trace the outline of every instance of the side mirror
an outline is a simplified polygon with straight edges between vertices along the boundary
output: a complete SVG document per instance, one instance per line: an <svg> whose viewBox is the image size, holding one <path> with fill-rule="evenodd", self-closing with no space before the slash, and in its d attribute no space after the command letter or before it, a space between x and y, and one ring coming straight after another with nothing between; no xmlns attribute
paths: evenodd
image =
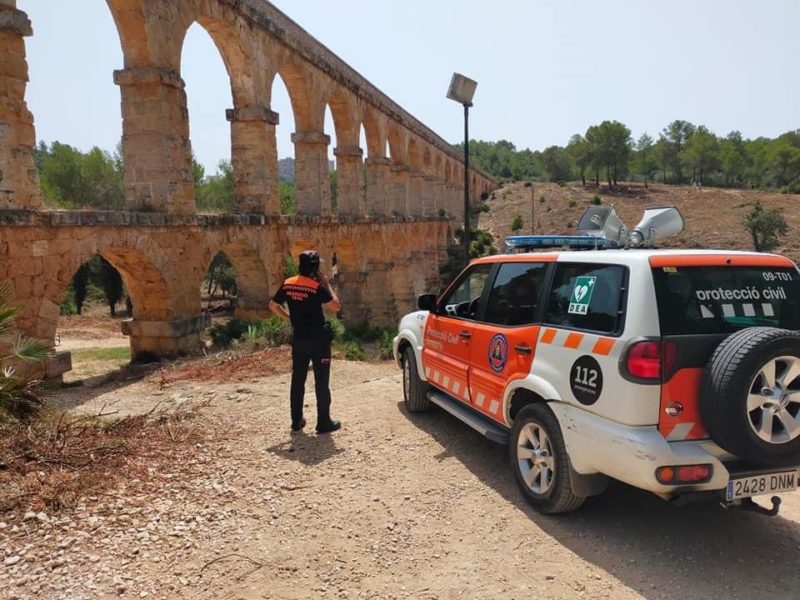
<svg viewBox="0 0 800 600"><path fill-rule="evenodd" d="M417 305L419 310L424 310L432 312L435 312L437 307L437 299L436 295L432 294L423 294L418 297L418 301Z"/></svg>

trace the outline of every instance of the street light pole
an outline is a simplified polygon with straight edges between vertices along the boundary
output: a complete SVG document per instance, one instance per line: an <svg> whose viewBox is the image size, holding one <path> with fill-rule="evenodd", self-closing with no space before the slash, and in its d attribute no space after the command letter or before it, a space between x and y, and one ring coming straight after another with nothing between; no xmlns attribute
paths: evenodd
<svg viewBox="0 0 800 600"><path fill-rule="evenodd" d="M465 134L464 151L465 172L464 177L464 231L462 239L465 265L469 263L470 257L470 218L469 173L469 131L468 124L470 103L464 103L464 130Z"/></svg>
<svg viewBox="0 0 800 600"><path fill-rule="evenodd" d="M470 199L469 186L469 129L468 125L469 113L477 83L473 80L457 73L453 73L447 97L463 105L464 109L464 226L462 238L465 266L470 261Z"/></svg>

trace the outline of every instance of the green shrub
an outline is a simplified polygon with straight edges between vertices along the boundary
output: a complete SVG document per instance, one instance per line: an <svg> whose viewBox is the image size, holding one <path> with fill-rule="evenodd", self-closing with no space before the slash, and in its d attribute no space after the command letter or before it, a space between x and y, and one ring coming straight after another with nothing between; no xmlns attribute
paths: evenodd
<svg viewBox="0 0 800 600"><path fill-rule="evenodd" d="M569 203L569 207L572 208L576 206L577 204L575 200L570 200Z"/></svg>
<svg viewBox="0 0 800 600"><path fill-rule="evenodd" d="M785 194L800 194L800 177L791 182L780 191Z"/></svg>
<svg viewBox="0 0 800 600"><path fill-rule="evenodd" d="M269 318L249 325L246 335L247 339L253 341L264 341L268 347L276 347L287 344L291 341L291 326L289 322L277 316L273 316Z"/></svg>
<svg viewBox="0 0 800 600"><path fill-rule="evenodd" d="M527 181L524 183L524 187L529 188L532 186L532 182L531 181Z"/></svg>
<svg viewBox="0 0 800 600"><path fill-rule="evenodd" d="M360 361L364 359L365 355L364 351L359 342L354 340L344 342L343 347L346 359L351 360Z"/></svg>
<svg viewBox="0 0 800 600"><path fill-rule="evenodd" d="M543 194L542 194L539 199L540 204L541 203L545 203L546 201L546 196Z"/></svg>
<svg viewBox="0 0 800 600"><path fill-rule="evenodd" d="M521 230L523 227L523 223L521 215L516 215L513 220L511 226L511 228L512 232L516 232Z"/></svg>
<svg viewBox="0 0 800 600"><path fill-rule="evenodd" d="M27 381L17 376L14 368L6 363L7 360L14 359L29 361L44 361L53 353L49 348L28 338L23 337L11 338L10 333L15 319L21 309L10 306L9 302L13 292L13 285L8 281L0 281L0 340L5 348L11 346L0 353L0 390L0 422L9 419L26 419L35 415L43 404L36 382Z"/></svg>
<svg viewBox="0 0 800 600"><path fill-rule="evenodd" d="M600 195L596 194L595 194L591 202L594 205L598 205L602 204L602 199Z"/></svg>
<svg viewBox="0 0 800 600"><path fill-rule="evenodd" d="M329 322L333 332L333 342L340 342L345 340L346 334L346 330L344 325L340 319L336 318L332 318L327 321Z"/></svg>
<svg viewBox="0 0 800 600"><path fill-rule="evenodd" d="M74 289L71 283L67 289L60 305L60 314L63 316L67 316L77 314L77 307L75 301Z"/></svg>
<svg viewBox="0 0 800 600"><path fill-rule="evenodd" d="M229 346L235 341L241 340L248 332L251 322L244 319L234 318L224 324L215 324L209 329L209 333L215 346L223 348Z"/></svg>
<svg viewBox="0 0 800 600"><path fill-rule="evenodd" d="M378 341L378 347L379 357L382 359L391 359L393 356L393 341L396 333L393 330L385 329Z"/></svg>

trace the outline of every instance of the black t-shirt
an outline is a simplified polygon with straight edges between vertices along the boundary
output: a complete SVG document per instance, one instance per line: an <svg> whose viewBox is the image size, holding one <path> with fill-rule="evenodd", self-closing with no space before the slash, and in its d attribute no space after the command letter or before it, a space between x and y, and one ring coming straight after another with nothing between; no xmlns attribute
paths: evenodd
<svg viewBox="0 0 800 600"><path fill-rule="evenodd" d="M289 308L290 320L296 337L310 337L320 332L325 321L321 305L334 299L328 289L321 286L319 282L309 277L299 275L285 280L273 298L277 304L287 304Z"/></svg>

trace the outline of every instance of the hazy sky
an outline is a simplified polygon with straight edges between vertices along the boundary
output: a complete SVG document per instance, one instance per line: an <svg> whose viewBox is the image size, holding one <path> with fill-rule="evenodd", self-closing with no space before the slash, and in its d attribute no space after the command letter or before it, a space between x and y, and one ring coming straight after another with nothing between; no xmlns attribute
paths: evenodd
<svg viewBox="0 0 800 600"><path fill-rule="evenodd" d="M565 145L570 136L606 119L617 119L630 127L635 137L646 131L654 137L669 121L679 118L702 124L721 136L737 128L746 137L773 136L800 127L800 0L407 0L275 0L278 7L371 82L449 142L463 140L463 110L444 96L453 70L479 81L470 120L470 134L475 139L512 141L518 148L543 149L552 144ZM35 116L38 140L66 142L85 150L95 145L112 151L121 136L120 94L112 79L112 71L122 67L122 53L114 24L104 0L18 0L18 7L30 14L35 36L27 39L30 79L27 100ZM219 159L230 157L229 127L223 112L232 105L229 81L220 56L206 33L195 24L186 39L181 70L187 85L192 143L197 158L213 173ZM290 137L294 124L285 87L275 84L272 108L281 114L277 145L281 157L293 155Z"/></svg>

